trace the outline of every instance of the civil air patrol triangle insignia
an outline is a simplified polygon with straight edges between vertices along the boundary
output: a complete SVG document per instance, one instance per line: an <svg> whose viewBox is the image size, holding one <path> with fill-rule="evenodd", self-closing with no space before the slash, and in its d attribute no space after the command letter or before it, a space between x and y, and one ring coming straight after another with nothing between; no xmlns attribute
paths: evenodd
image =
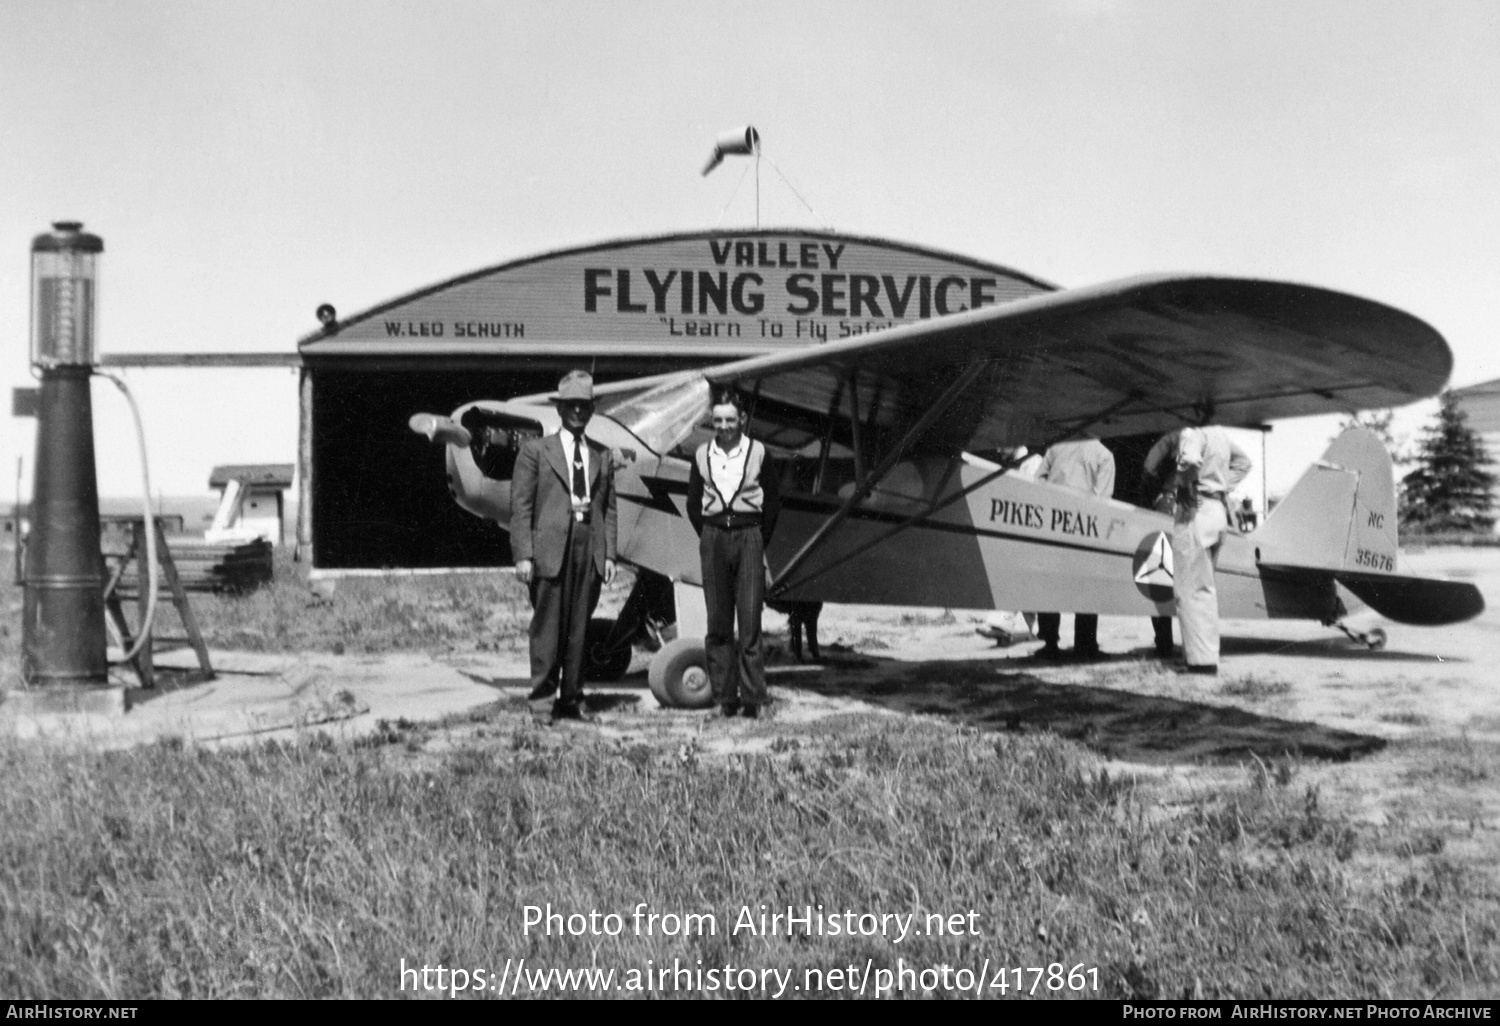
<svg viewBox="0 0 1500 1026"><path fill-rule="evenodd" d="M1133 560L1133 580L1140 592L1153 601L1161 603L1171 601L1173 597L1173 566L1172 553L1168 536L1163 532L1154 532L1144 538L1137 548Z"/></svg>
<svg viewBox="0 0 1500 1026"><path fill-rule="evenodd" d="M1162 585L1171 588L1174 580L1171 548L1166 533L1157 532L1146 540L1150 545L1143 544L1134 561L1134 580L1137 584L1148 585Z"/></svg>

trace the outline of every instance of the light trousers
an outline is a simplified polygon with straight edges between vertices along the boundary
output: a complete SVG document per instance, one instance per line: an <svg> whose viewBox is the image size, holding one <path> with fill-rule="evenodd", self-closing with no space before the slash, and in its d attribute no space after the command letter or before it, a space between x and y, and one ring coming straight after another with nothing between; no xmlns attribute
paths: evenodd
<svg viewBox="0 0 1500 1026"><path fill-rule="evenodd" d="M1173 559L1174 591L1185 659L1188 666L1218 666L1220 639L1215 573L1216 558L1223 535L1228 525L1227 509L1222 501L1204 495L1194 504L1178 504L1171 539Z"/></svg>

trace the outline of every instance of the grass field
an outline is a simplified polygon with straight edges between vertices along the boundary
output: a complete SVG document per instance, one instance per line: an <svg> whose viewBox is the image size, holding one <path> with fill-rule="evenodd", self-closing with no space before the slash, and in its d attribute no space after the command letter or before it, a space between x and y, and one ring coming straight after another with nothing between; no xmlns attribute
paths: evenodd
<svg viewBox="0 0 1500 1026"><path fill-rule="evenodd" d="M458 720L423 726L398 721L356 744L309 734L294 742L213 749L164 744L111 754L0 742L0 992L10 997L431 996L401 967L461 968L481 995L523 957L529 969L614 969L617 989L665 965L750 968L786 996L844 993L841 968L916 969L901 997L952 996L1007 967L1062 967L1021 979L1049 997L1482 997L1500 993L1500 907L1491 870L1416 822L1371 822L1331 803L1308 763L1252 760L1183 791L1154 773L1131 773L1049 733L987 733L935 719L859 711L811 722L720 723L690 713L644 712L627 736L595 728L539 725L524 702L503 701ZM521 590L502 576L343 582L330 599L315 598L293 564L281 564L276 586L251 596L197 601L212 644L237 648L466 651L518 645L526 618ZM757 921L761 906L962 920L962 932L906 936L768 936L734 927L746 907ZM524 929L527 905L562 913L617 913L620 935L544 935ZM1487 751L1449 743L1423 764L1437 782L1489 780L1499 769ZM714 915L715 933L637 935L633 911L644 901L648 913ZM19 595L6 589L0 648L7 680L16 674ZM1278 693L1280 681L1239 682L1246 701Z"/></svg>
<svg viewBox="0 0 1500 1026"><path fill-rule="evenodd" d="M341 579L330 595L321 596L310 590L303 565L292 562L285 548L277 551L272 583L243 596L194 596L192 606L209 646L254 651L343 651L376 653L400 650L416 650L437 653L468 650L495 650L523 646L530 613L526 592L510 574L502 572L394 577L353 577ZM604 601L623 601L629 585L622 581L608 591Z"/></svg>

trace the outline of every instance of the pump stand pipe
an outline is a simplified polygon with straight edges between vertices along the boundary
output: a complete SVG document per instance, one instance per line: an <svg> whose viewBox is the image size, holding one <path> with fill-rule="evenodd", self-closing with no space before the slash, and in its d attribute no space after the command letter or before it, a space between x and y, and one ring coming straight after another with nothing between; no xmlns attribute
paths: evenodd
<svg viewBox="0 0 1500 1026"><path fill-rule="evenodd" d="M31 531L26 554L23 607L23 676L29 686L107 685L104 570L99 544L100 524L90 392L91 369L85 365L42 368L38 412L35 482L31 506Z"/></svg>

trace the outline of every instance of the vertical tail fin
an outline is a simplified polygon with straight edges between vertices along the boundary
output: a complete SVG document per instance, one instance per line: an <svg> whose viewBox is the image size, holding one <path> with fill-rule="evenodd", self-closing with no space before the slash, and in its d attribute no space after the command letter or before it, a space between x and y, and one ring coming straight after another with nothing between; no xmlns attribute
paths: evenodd
<svg viewBox="0 0 1500 1026"><path fill-rule="evenodd" d="M1397 523L1395 489L1391 458L1380 438L1364 428L1350 428L1334 440L1318 462L1308 469L1259 530L1250 536L1262 564L1322 569L1388 573L1397 571Z"/></svg>
<svg viewBox="0 0 1500 1026"><path fill-rule="evenodd" d="M1260 568L1305 577L1327 574L1383 616L1403 624L1442 625L1470 619L1484 610L1484 599L1473 583L1409 576L1398 572L1395 487L1390 457L1379 437L1364 429L1352 428L1338 437L1315 465L1308 470L1260 530L1250 536Z"/></svg>

